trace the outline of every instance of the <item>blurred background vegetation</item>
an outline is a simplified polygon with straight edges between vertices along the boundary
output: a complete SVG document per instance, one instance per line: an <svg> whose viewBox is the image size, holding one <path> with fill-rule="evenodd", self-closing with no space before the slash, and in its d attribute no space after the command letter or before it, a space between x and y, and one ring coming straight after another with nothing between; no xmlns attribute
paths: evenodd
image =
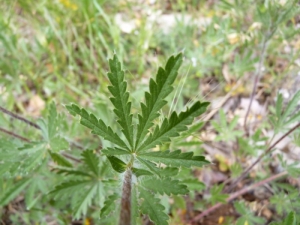
<svg viewBox="0 0 300 225"><path fill-rule="evenodd" d="M163 66L170 55L183 51L185 58L176 86L176 107L181 110L192 101L199 100L213 101L228 94L233 98L249 98L254 82L255 71L262 71L256 94L259 103L268 107L274 103L274 99L279 91L289 100L300 87L299 69L300 63L300 22L299 9L295 0L274 0L270 1L256 0L171 0L167 1L151 0L112 1L98 0L0 0L0 106L33 120L45 115L47 105L53 100L57 103L58 111L65 111L62 106L74 101L83 107L88 106L97 115L112 124L114 120L107 97L108 93L107 89L108 81L106 74L108 70L108 60L115 52L123 63L135 110L146 89L149 78L154 76L159 66ZM99 144L95 138L76 124L64 123L67 138L85 148L96 148ZM36 131L17 121L12 122L7 116L0 114L0 125L31 139L39 137ZM271 128L266 117L259 119L263 127ZM230 133L234 136L227 139L234 140L242 135L235 133ZM227 140L225 136L219 136L216 141ZM224 163L224 158L217 158L218 162ZM214 124L218 134L223 133ZM197 134L197 140L206 139ZM212 103L212 109L219 108ZM219 118L225 118L221 111ZM203 153L197 146L191 146ZM71 153L79 155L80 151ZM69 116L65 121L72 120Z"/></svg>

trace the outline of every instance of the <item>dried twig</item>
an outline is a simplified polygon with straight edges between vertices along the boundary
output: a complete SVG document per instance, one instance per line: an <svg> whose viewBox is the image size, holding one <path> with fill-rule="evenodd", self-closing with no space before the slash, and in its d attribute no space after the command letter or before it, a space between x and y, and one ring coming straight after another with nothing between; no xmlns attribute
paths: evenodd
<svg viewBox="0 0 300 225"><path fill-rule="evenodd" d="M265 184L273 181L286 175L287 175L287 172L285 171L278 174L272 176L264 180L258 182L242 189L236 192L231 194L226 200L226 204L227 203L244 194L256 188ZM205 216L208 215L222 206L225 203L218 203L205 210L200 214L193 218L190 222L191 223L193 223L199 220Z"/></svg>
<svg viewBox="0 0 300 225"><path fill-rule="evenodd" d="M0 111L1 111L6 114L14 118L26 123L27 124L37 129L41 129L40 128L37 124L30 121L26 119L25 118L18 115L0 106Z"/></svg>
<svg viewBox="0 0 300 225"><path fill-rule="evenodd" d="M270 146L269 146L267 150L262 153L256 160L256 161L251 164L235 181L231 184L227 190L227 192L231 190L240 180L244 178L255 165L267 154L280 142L286 137L298 128L300 127L300 123L298 123L287 132L283 135L275 142Z"/></svg>
<svg viewBox="0 0 300 225"><path fill-rule="evenodd" d="M30 142L30 140L26 138L12 132L0 127L0 131L1 131L9 135L21 140L26 142Z"/></svg>

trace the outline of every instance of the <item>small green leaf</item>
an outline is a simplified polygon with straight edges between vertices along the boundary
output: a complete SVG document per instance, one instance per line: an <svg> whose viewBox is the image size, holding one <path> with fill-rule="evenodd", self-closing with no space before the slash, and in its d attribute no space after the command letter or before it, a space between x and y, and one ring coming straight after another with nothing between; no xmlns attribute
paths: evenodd
<svg viewBox="0 0 300 225"><path fill-rule="evenodd" d="M72 164L64 157L57 153L49 151L50 157L51 155L52 160L60 166L68 167L72 167Z"/></svg>
<svg viewBox="0 0 300 225"><path fill-rule="evenodd" d="M56 173L59 174L63 174L72 175L79 176L92 177L92 175L88 173L84 172L80 170L76 170L71 168L55 168Z"/></svg>
<svg viewBox="0 0 300 225"><path fill-rule="evenodd" d="M107 156L107 157L111 164L113 168L116 172L121 173L125 172L125 171L127 167L127 165L121 160L116 157L112 156Z"/></svg>
<svg viewBox="0 0 300 225"><path fill-rule="evenodd" d="M165 214L164 210L165 210L164 206L161 205L158 199L153 196L153 194L147 191L142 188L139 188L139 192L140 192L139 198L143 199L140 208L142 213L149 216L150 220L156 224L157 225L168 225L168 222L167 222L169 218L167 214Z"/></svg>
<svg viewBox="0 0 300 225"><path fill-rule="evenodd" d="M93 114L89 114L84 108L80 109L77 105L73 104L71 105L66 107L71 114L75 116L76 115L82 116L81 117L80 123L85 126L91 129L93 134L94 134L98 135L111 142L121 147L122 148L128 149L127 146L121 138L115 133L113 131L110 127L105 125L105 123L100 119L99 121Z"/></svg>
<svg viewBox="0 0 300 225"><path fill-rule="evenodd" d="M195 156L194 157L193 152L189 152L183 153L179 150L173 151L171 152L169 150L162 152L163 151L156 152L142 153L138 155L138 158L146 159L152 161L163 163L167 165L169 165L179 167L181 166L189 168L189 167L194 166L201 167L209 162L205 160L206 159L202 156Z"/></svg>
<svg viewBox="0 0 300 225"><path fill-rule="evenodd" d="M55 136L57 131L56 131L58 123L57 125L57 114L56 107L54 102L53 101L50 105L48 115L48 140L50 140Z"/></svg>
<svg viewBox="0 0 300 225"><path fill-rule="evenodd" d="M116 148L111 148L107 147L109 148L103 149L102 148L101 152L106 155L122 155L131 154L131 152L127 150L125 150L118 148L114 147Z"/></svg>
<svg viewBox="0 0 300 225"><path fill-rule="evenodd" d="M0 205L2 206L6 205L16 197L20 194L20 192L24 190L26 187L26 186L30 184L31 180L32 179L21 179L14 184L13 188L9 189L6 193L3 194L3 198L1 199L0 200Z"/></svg>
<svg viewBox="0 0 300 225"><path fill-rule="evenodd" d="M116 200L121 198L120 197L120 196L116 194L114 194L107 197L107 198L105 202L104 201L104 206L102 208L100 213L100 217L102 218L106 217L116 209Z"/></svg>
<svg viewBox="0 0 300 225"><path fill-rule="evenodd" d="M68 191L63 193L69 193L69 195L73 194L68 190L75 188L79 190L83 190L81 188L90 183L92 181L88 180L70 180L65 182L64 182L56 186L50 193L51 194L55 194L53 193L59 194L63 194L62 190L66 191Z"/></svg>
<svg viewBox="0 0 300 225"><path fill-rule="evenodd" d="M164 176L174 176L178 174L179 170L179 168L173 167L160 168L156 166L156 164L147 160L141 158L137 158L140 162L150 169L152 172L161 177Z"/></svg>
<svg viewBox="0 0 300 225"><path fill-rule="evenodd" d="M97 185L92 185L88 190L84 190L82 195L81 195L77 201L75 206L73 210L73 214L75 219L80 219L81 217L81 215L85 215L87 214L87 210L88 208L91 204L93 199L96 194L98 189L97 190Z"/></svg>
<svg viewBox="0 0 300 225"><path fill-rule="evenodd" d="M180 181L176 180L172 180L169 178L161 178L161 179L154 177L150 177L152 178L147 178L143 180L142 181L142 186L156 193L164 194L164 193L170 196L171 194L178 195L178 194L183 195L189 192L186 185L180 184Z"/></svg>
<svg viewBox="0 0 300 225"><path fill-rule="evenodd" d="M81 154L83 158L83 160L90 170L97 176L99 175L99 159L97 155L93 153L93 150L86 150Z"/></svg>
<svg viewBox="0 0 300 225"><path fill-rule="evenodd" d="M205 184L201 182L197 179L185 179L187 180L182 180L181 183L187 186L189 190L199 191L199 192L205 189Z"/></svg>
<svg viewBox="0 0 300 225"><path fill-rule="evenodd" d="M152 173L147 170L135 168L132 168L133 173L138 177L141 176L154 175Z"/></svg>

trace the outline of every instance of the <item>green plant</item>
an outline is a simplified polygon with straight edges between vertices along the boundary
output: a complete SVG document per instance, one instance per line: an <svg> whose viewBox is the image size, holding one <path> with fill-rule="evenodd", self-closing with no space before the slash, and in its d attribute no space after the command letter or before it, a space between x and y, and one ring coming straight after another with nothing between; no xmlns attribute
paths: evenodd
<svg viewBox="0 0 300 225"><path fill-rule="evenodd" d="M92 130L93 133L112 143L115 147L107 147L101 150L101 156L97 155L91 150L85 150L82 154L82 158L88 170L57 169L61 173L77 177L64 182L57 186L52 192L61 197L86 190L74 204L75 217L79 218L82 213L86 214L87 208L96 194L100 194L106 199L99 215L104 218L119 206L120 213L119 224L134 224L140 213L147 215L156 224L162 225L167 223L168 217L155 194L162 194L170 195L187 194L189 190L183 181L170 178L177 174L180 167L202 166L208 163L203 156L194 156L192 152L184 152L180 150L152 151L153 148L169 142L171 138L179 136L181 132L186 131L194 118L204 113L208 104L207 102L197 102L190 108L178 114L174 110L169 118L163 118L161 125L155 125L156 120L161 116L159 112L167 102L165 98L173 91L172 85L176 78L182 61L182 53L176 56L172 56L168 61L165 68L159 68L156 79L150 79L149 92L145 92L145 103L141 103L141 113L137 115L138 121L137 125L133 122L135 118L131 113L131 104L126 82L124 78L124 72L121 68L121 64L116 56L109 61L110 69L108 76L111 84L108 88L113 97L109 99L114 107L114 113L118 119L117 121L121 128L121 133L116 133L100 119L74 104L66 106L70 113L81 117L80 123ZM114 170L122 175L122 191L115 187L109 190L109 186L114 182L111 178L115 178L114 174L104 173L109 162ZM101 159L104 155L108 160ZM99 191L104 190L105 194Z"/></svg>

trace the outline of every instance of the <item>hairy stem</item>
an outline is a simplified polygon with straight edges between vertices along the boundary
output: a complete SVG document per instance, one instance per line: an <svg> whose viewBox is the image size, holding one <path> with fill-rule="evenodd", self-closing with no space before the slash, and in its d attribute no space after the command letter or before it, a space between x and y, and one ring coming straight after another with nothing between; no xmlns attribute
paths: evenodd
<svg viewBox="0 0 300 225"><path fill-rule="evenodd" d="M132 172L130 168L128 168L125 173L123 184L122 194L121 205L121 209L119 221L119 225L131 225L131 196L132 178Z"/></svg>
<svg viewBox="0 0 300 225"><path fill-rule="evenodd" d="M245 187L242 189L238 191L231 194L226 200L227 203L244 194L256 188L265 184L273 181L286 175L287 175L287 171L285 171L278 174L276 174L264 180L258 182L249 186ZM193 223L208 215L219 208L224 204L222 203L218 203L205 210L200 214L193 218L190 222Z"/></svg>

